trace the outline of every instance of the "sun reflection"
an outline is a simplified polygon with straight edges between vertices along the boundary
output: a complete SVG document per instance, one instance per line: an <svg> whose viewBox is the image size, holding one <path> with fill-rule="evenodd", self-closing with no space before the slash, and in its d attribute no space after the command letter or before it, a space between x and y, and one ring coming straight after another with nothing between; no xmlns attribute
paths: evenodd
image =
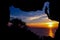
<svg viewBox="0 0 60 40"><path fill-rule="evenodd" d="M52 33L52 29L50 29L49 32L49 36L53 38L54 36L53 31Z"/></svg>
<svg viewBox="0 0 60 40"><path fill-rule="evenodd" d="M48 22L47 24L49 28L49 36L53 38L54 38L53 28L58 27L59 22L53 21Z"/></svg>
<svg viewBox="0 0 60 40"><path fill-rule="evenodd" d="M53 38L54 36L52 29L54 26L54 22L48 22L49 32L49 36Z"/></svg>

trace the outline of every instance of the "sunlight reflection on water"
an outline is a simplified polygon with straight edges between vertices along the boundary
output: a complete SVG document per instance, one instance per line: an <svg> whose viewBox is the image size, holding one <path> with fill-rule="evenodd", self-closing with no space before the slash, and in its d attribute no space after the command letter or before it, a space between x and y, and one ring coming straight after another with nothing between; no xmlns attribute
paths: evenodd
<svg viewBox="0 0 60 40"><path fill-rule="evenodd" d="M54 34L51 28L49 30L49 36L53 38L54 38Z"/></svg>

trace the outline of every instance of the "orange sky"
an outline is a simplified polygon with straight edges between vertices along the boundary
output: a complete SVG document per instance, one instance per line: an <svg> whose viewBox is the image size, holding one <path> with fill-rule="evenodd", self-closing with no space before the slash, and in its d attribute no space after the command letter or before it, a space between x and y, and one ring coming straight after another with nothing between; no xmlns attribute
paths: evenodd
<svg viewBox="0 0 60 40"><path fill-rule="evenodd" d="M26 24L30 27L37 28L50 28L50 27L54 28L58 27L59 22L55 21L50 21L52 22L44 22L32 23L28 23Z"/></svg>

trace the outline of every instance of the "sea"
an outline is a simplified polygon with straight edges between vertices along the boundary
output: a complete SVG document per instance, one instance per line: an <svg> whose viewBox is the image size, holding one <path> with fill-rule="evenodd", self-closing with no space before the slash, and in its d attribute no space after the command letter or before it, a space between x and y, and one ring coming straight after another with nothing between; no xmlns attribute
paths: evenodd
<svg viewBox="0 0 60 40"><path fill-rule="evenodd" d="M55 28L28 28L30 31L34 33L40 37L45 36L49 36L54 37L55 33L57 29Z"/></svg>

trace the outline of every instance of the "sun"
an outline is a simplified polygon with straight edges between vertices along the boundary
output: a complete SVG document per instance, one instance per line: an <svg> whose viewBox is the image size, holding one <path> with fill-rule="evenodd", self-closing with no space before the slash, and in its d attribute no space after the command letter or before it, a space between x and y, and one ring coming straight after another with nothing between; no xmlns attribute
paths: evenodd
<svg viewBox="0 0 60 40"><path fill-rule="evenodd" d="M49 22L48 25L50 28L53 27L53 23L51 22Z"/></svg>
<svg viewBox="0 0 60 40"><path fill-rule="evenodd" d="M52 22L48 22L47 24L49 28L52 28L54 23Z"/></svg>

